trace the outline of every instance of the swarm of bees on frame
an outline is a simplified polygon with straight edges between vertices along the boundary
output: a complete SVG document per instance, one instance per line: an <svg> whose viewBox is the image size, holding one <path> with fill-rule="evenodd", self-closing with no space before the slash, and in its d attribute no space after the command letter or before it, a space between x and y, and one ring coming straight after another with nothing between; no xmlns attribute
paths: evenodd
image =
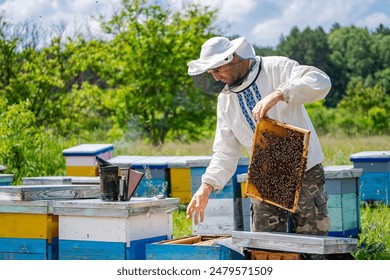
<svg viewBox="0 0 390 280"><path fill-rule="evenodd" d="M248 182L253 185L261 195L264 200L270 201L289 209L293 208L294 204L295 196L297 189L301 187L303 176L303 171L306 166L306 158L302 170L302 154L304 147L304 139L305 135L299 132L289 130L287 137L281 137L263 130L259 143L255 144L248 172Z"/></svg>

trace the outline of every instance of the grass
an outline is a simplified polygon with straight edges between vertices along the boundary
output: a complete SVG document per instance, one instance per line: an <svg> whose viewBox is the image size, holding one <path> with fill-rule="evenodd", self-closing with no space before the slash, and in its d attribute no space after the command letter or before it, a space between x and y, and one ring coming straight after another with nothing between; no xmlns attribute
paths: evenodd
<svg viewBox="0 0 390 280"><path fill-rule="evenodd" d="M320 140L325 157L323 165L325 166L330 165L351 165L352 163L349 158L351 154L357 153L363 151L390 151L390 136L382 136L360 137L348 137L326 136L322 136Z"/></svg>
<svg viewBox="0 0 390 280"><path fill-rule="evenodd" d="M175 211L173 214L173 238L179 238L189 236L192 234L192 227L191 220L187 220L186 217L186 209L185 205L182 205L179 210L180 211Z"/></svg>
<svg viewBox="0 0 390 280"><path fill-rule="evenodd" d="M381 204L376 205L362 205L360 209L361 219L361 233L359 234L358 249L354 256L356 259L365 260L390 260L390 207Z"/></svg>

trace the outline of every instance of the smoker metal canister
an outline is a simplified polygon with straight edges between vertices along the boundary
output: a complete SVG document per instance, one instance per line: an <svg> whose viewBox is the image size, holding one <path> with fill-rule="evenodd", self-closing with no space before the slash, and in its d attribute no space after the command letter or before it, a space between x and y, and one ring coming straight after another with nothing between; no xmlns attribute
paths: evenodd
<svg viewBox="0 0 390 280"><path fill-rule="evenodd" d="M105 167L100 167L100 186L101 200L106 201L118 201L119 189L119 170L118 166L107 166Z"/></svg>

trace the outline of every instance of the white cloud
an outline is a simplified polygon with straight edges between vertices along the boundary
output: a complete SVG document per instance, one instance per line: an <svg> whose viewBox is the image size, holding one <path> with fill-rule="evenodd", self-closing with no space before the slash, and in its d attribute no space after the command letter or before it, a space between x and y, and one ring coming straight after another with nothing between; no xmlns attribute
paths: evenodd
<svg viewBox="0 0 390 280"><path fill-rule="evenodd" d="M336 22L342 25L348 25L360 18L367 9L367 4L376 0L327 0L329 1L317 0L308 1L302 0L294 0L289 2L276 1L276 4L281 8L279 17L266 20L255 25L251 32L252 36L255 37L254 41L261 42L261 45L268 45L273 46L277 44L281 35L281 34L288 35L292 27L296 26L301 29L308 27L315 28L321 25L325 30L331 27Z"/></svg>
<svg viewBox="0 0 390 280"><path fill-rule="evenodd" d="M284 0L154 0L158 3L170 3L179 10L183 2L207 5L214 9L218 9L219 15L217 22L221 28L226 28L230 35L237 35L246 36L251 42L261 46L275 46L278 42L281 34L288 35L293 26L298 26L301 30L307 27L315 28L321 25L326 32L336 22L344 26L353 24L357 26L366 26L370 28L375 28L381 23L390 26L390 14L384 9L389 6L390 0L292 0L288 1ZM79 30L78 27L88 25L93 33L97 35L100 30L99 23L91 19L90 15L102 14L106 16L112 14L113 6L117 6L122 0L0 0L0 11L4 10L9 21L18 22L26 20L35 20L43 25L48 26L62 21L66 23L68 32L72 34L72 30ZM377 6L385 8L380 10Z"/></svg>
<svg viewBox="0 0 390 280"><path fill-rule="evenodd" d="M18 23L26 21L35 21L45 27L49 27L59 23L65 23L66 27L65 33L71 35L75 33L75 30L80 31L81 27L85 28L89 27L92 32L100 32L100 25L91 17L101 14L109 14L112 10L112 6L114 6L120 2L120 0L112 0L108 1L98 0L27 0L8 0L1 4L0 5L0 11L4 11L7 21L14 23Z"/></svg>
<svg viewBox="0 0 390 280"><path fill-rule="evenodd" d="M357 24L360 26L367 26L367 28L372 29L373 29L379 26L379 24L382 24L386 26L390 26L390 17L387 13L387 16L385 13L377 12L378 13L374 13L362 19L357 21Z"/></svg>
<svg viewBox="0 0 390 280"><path fill-rule="evenodd" d="M259 1L253 0L238 0L240 1L234 0L170 0L169 2L176 7L180 7L182 2L191 2L193 3L211 7L213 9L218 9L219 20L227 21L225 22L230 23L238 22L244 20L246 15L254 10Z"/></svg>
<svg viewBox="0 0 390 280"><path fill-rule="evenodd" d="M246 15L256 8L256 1L252 0L239 0L241 1L233 0L226 0L224 1L210 1L208 2L215 3L222 2L220 8L220 18L229 22L229 23L233 23L241 21L245 19L245 15Z"/></svg>

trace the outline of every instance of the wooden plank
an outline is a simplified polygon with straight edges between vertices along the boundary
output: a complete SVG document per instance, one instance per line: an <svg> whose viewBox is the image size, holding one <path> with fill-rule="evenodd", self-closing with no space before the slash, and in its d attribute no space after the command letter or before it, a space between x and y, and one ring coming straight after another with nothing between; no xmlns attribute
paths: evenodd
<svg viewBox="0 0 390 280"><path fill-rule="evenodd" d="M201 236L199 235L195 236L188 237L175 239L162 242L160 243L163 244L192 244L197 243L201 241Z"/></svg>
<svg viewBox="0 0 390 280"><path fill-rule="evenodd" d="M89 241L67 240L59 240L59 260L125 260L125 249L126 251L125 243L121 242L107 242Z"/></svg>
<svg viewBox="0 0 390 280"><path fill-rule="evenodd" d="M284 252L274 252L262 250L247 250L245 251L246 257L246 259L253 260L300 260L302 259L300 254L298 253Z"/></svg>
<svg viewBox="0 0 390 280"><path fill-rule="evenodd" d="M68 199L91 198L100 198L100 186L94 185L23 185L19 186L5 186L0 188L0 200L28 201L39 200L49 200Z"/></svg>
<svg viewBox="0 0 390 280"><path fill-rule="evenodd" d="M71 176L71 183L77 185L82 185L91 184L100 185L100 176Z"/></svg>
<svg viewBox="0 0 390 280"><path fill-rule="evenodd" d="M6 238L0 237L0 254L9 254L13 253L22 254L42 254L46 255L47 251L47 245L48 243L46 239L34 238ZM11 257L8 259L12 259Z"/></svg>
<svg viewBox="0 0 390 280"><path fill-rule="evenodd" d="M363 172L363 168L355 168L351 165L336 165L334 166L325 166L324 168L325 178L328 179L336 179L353 178L357 178L361 176Z"/></svg>
<svg viewBox="0 0 390 280"><path fill-rule="evenodd" d="M97 217L128 217L138 215L161 213L171 213L179 208L179 199L175 198L167 198L163 199L151 198L131 198L130 201L123 201L117 202L103 201L99 199L93 199L83 200L85 199L62 201L53 201L53 213L56 215L84 216Z"/></svg>
<svg viewBox="0 0 390 280"><path fill-rule="evenodd" d="M243 260L244 256L232 250L225 246L214 245L213 243L219 240L223 240L228 239L229 235L200 235L196 236L188 237L173 240L175 241L165 241L146 245L146 259L153 260ZM201 241L193 243L187 243L196 241L197 240Z"/></svg>
<svg viewBox="0 0 390 280"><path fill-rule="evenodd" d="M1 223L0 232L0 237L21 238L35 238L48 239L51 235L51 215L43 214L32 214L24 213L26 214L17 213L19 214L11 213L0 213L0 219Z"/></svg>
<svg viewBox="0 0 390 280"><path fill-rule="evenodd" d="M72 181L70 177L56 176L44 176L42 177L23 177L22 180L22 185L68 185L72 184Z"/></svg>
<svg viewBox="0 0 390 280"><path fill-rule="evenodd" d="M0 213L18 213L41 214L49 214L53 213L52 204L50 200L25 201L3 200L0 200Z"/></svg>
<svg viewBox="0 0 390 280"><path fill-rule="evenodd" d="M285 233L257 232L243 232L233 231L232 236L232 243L241 247L252 248L263 250L270 250L286 252L304 253L313 254L334 254L351 253L356 250L357 243L357 239L349 238L325 236L318 236L301 234Z"/></svg>

